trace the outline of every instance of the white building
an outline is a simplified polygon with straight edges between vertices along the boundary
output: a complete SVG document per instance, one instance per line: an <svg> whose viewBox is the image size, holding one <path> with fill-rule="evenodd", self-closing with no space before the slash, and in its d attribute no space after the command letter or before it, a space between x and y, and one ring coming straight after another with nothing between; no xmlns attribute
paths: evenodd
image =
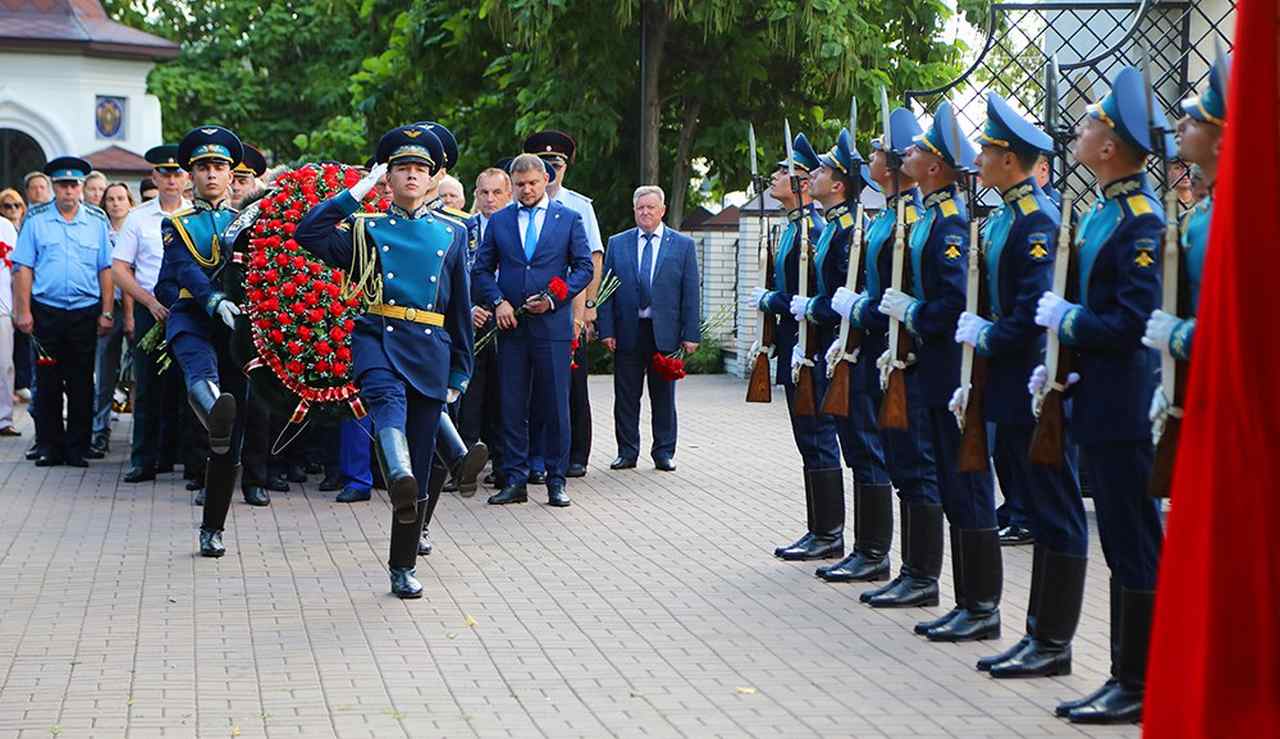
<svg viewBox="0 0 1280 739"><path fill-rule="evenodd" d="M139 155L162 141L161 112L158 99L147 93L147 76L157 62L178 56L178 45L110 20L98 0L5 0L0 3L0 115L0 188L20 185L24 173L38 169L55 156L76 155L87 159L116 179L136 180L151 169Z"/></svg>

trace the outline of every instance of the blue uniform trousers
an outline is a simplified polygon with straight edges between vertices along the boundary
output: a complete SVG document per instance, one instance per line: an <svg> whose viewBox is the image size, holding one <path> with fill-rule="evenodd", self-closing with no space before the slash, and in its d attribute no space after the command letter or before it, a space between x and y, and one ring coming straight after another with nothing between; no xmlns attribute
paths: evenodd
<svg viewBox="0 0 1280 739"><path fill-rule="evenodd" d="M499 341L504 447L504 472L508 486L526 484L530 470L530 435L540 436L548 481L564 482L570 446L569 400L570 342L532 338L518 329ZM542 434L538 433L537 420L540 416Z"/></svg>
<svg viewBox="0 0 1280 739"><path fill-rule="evenodd" d="M237 411L229 457L232 464L240 464L248 404L248 384L245 376L230 357L227 349L217 350L203 337L187 332L175 334L169 341L169 350L181 367L188 387L201 380L209 380L215 383L221 391L232 394L236 398ZM215 341L219 341L219 347L229 347L226 329L219 324L215 329ZM197 435L207 439L197 420L193 427L200 430Z"/></svg>
<svg viewBox="0 0 1280 739"><path fill-rule="evenodd" d="M1122 587L1133 590L1151 590L1155 588L1158 563L1162 544L1162 528L1158 501L1147 494L1154 452L1151 442L1145 441L1110 442L1080 446L1081 455L1090 483L1104 556L1115 580Z"/></svg>
<svg viewBox="0 0 1280 739"><path fill-rule="evenodd" d="M363 373L359 379L360 394L369 412L375 431L391 428L404 430L409 448L411 467L418 486L418 501L426 500L432 460L435 450L435 437L444 402L421 395L394 372L386 368L376 367Z"/></svg>
<svg viewBox="0 0 1280 739"><path fill-rule="evenodd" d="M1031 529L1031 515L1027 510L1027 496L1034 494L1034 490L1023 487L1025 483L1018 470L1010 465L1020 463L1015 458L1007 456L1003 459L994 455L995 441L991 445L996 476L1002 495L1002 501L996 510L998 527L1013 526ZM999 432L997 424L988 421L987 426L988 440L996 440Z"/></svg>
<svg viewBox="0 0 1280 739"><path fill-rule="evenodd" d="M936 505L940 503L938 473L929 426L928 413L918 389L913 382L906 382L907 395L908 430L881 429L881 433L888 474L902 501L919 505ZM869 401L878 412L884 394L877 389L867 394ZM870 371L879 372L873 365Z"/></svg>
<svg viewBox="0 0 1280 739"><path fill-rule="evenodd" d="M372 488L371 455L371 438L373 431L372 417L367 415L361 419L346 419L341 422L339 429L339 463L344 485L358 491L367 491Z"/></svg>
<svg viewBox="0 0 1280 739"><path fill-rule="evenodd" d="M675 452L677 433L677 417L675 405L675 382L662 379L652 367L652 357L657 351L651 319L640 319L636 345L632 351L619 351L615 354L614 371L614 390L615 394L614 417L619 457L633 460L638 457L640 440L639 423L641 396L647 381L651 409L653 441L651 448L651 458L671 458Z"/></svg>
<svg viewBox="0 0 1280 739"><path fill-rule="evenodd" d="M788 362L782 378L795 441L802 458L803 469L808 470L839 468L840 462L836 425L832 417L818 413L813 416L798 416L795 412L796 389L792 380ZM819 358L811 369L814 389L814 406L820 405L826 385L825 361Z"/></svg>
<svg viewBox="0 0 1280 739"><path fill-rule="evenodd" d="M962 436L954 416L948 408L928 408L928 431L930 435L936 463L941 501L947 518L952 526L963 529L977 529L996 528L993 480L989 464L986 470L964 474L958 470L958 453Z"/></svg>
<svg viewBox="0 0 1280 739"><path fill-rule="evenodd" d="M1088 531L1085 513L1079 487L1074 453L1069 453L1061 469L1031 463L1028 454L1034 426L1017 424L997 424L992 448L994 461L1001 487L1007 498L1011 490L1022 496L1027 526L1034 532L1037 542L1051 551L1081 557L1088 556Z"/></svg>
<svg viewBox="0 0 1280 739"><path fill-rule="evenodd" d="M884 447L877 424L878 407L871 394L863 390L870 384L865 373L876 369L873 362L858 362L851 367L851 390L848 417L833 417L846 465L851 468L855 482L861 485L881 485L890 483ZM828 384L824 368L822 380L823 390L819 397L820 402Z"/></svg>

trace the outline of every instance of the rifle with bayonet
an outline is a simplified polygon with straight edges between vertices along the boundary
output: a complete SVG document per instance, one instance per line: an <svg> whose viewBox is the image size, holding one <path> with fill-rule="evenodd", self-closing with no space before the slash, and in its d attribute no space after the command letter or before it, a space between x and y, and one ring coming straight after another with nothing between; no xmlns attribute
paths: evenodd
<svg viewBox="0 0 1280 739"><path fill-rule="evenodd" d="M960 386L966 389L963 404L956 414L957 422L962 435L958 455L958 471L963 472L979 472L989 469L990 457L984 412L988 358L977 354L974 345L963 343ZM963 174L969 218L969 244L966 287L966 311L979 317L984 312L982 269L982 253L979 237L975 175L971 172ZM961 139L957 116L952 117L953 138L958 143Z"/></svg>
<svg viewBox="0 0 1280 739"><path fill-rule="evenodd" d="M904 372L913 359L910 334L902 330L901 321L891 316L888 327L888 350L879 368L883 396L878 418L880 429L906 430L909 426ZM893 148L890 114L886 90L881 86L880 99L883 122L882 147L892 174L896 203L894 242L892 260L891 287L902 291L905 282L906 256L905 201L901 193L901 160Z"/></svg>
<svg viewBox="0 0 1280 739"><path fill-rule="evenodd" d="M1061 345L1056 328L1046 329L1045 365L1046 382L1039 392L1032 396L1032 406L1037 422L1031 438L1029 457L1032 463L1061 468L1065 458L1065 414L1063 393L1066 389L1073 359L1072 353ZM1054 260L1052 290L1055 294L1065 298L1076 268L1072 240L1072 197L1068 188L1066 158L1073 134L1067 126L1060 123L1058 103L1058 63L1055 55L1046 66L1046 106L1045 123L1047 131L1054 139L1055 155L1060 173L1061 217Z"/></svg>
<svg viewBox="0 0 1280 739"><path fill-rule="evenodd" d="M766 403L771 402L771 361L774 357L775 321L771 315L757 306L757 330L754 351L748 361L751 367L746 402ZM749 151L752 183L759 201L757 213L760 235L757 247L759 279L764 286L771 284L772 256L772 245L764 215L764 200L766 188L758 170L754 126L749 124Z"/></svg>
<svg viewBox="0 0 1280 739"><path fill-rule="evenodd" d="M802 299L809 298L810 245L809 240L809 221L802 195L801 181L795 170L793 142L788 119L784 123L784 133L786 140L787 167L791 190L794 196L799 217L795 222L798 232L795 238L799 247L797 272L798 276L796 296ZM797 321L796 345L800 358L798 362L792 360L791 375L795 393L793 409L797 416L816 416L815 388L812 373L814 364L808 355L812 331L808 321L802 318Z"/></svg>
<svg viewBox="0 0 1280 739"><path fill-rule="evenodd" d="M864 333L861 329L852 328L850 317L843 317L840 322L838 342L842 352L825 367L829 383L821 405L821 413L845 418L849 412L851 388L851 370L853 363L857 361ZM859 277L862 272L862 246L864 227L864 207L860 201L856 209L854 230L849 245L849 257L845 288L856 293ZM855 97L851 102L848 132L851 145L855 145L857 106ZM855 162L855 171L848 173L854 184L852 197L860 199L864 185L860 171Z"/></svg>

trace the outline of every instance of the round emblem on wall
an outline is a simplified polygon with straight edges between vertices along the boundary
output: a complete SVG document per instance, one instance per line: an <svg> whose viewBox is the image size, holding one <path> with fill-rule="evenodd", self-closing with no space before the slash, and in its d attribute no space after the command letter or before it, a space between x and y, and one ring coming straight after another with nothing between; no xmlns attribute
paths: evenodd
<svg viewBox="0 0 1280 739"><path fill-rule="evenodd" d="M124 99L117 97L98 96L95 112L96 131L99 138L114 139L122 137L125 112Z"/></svg>

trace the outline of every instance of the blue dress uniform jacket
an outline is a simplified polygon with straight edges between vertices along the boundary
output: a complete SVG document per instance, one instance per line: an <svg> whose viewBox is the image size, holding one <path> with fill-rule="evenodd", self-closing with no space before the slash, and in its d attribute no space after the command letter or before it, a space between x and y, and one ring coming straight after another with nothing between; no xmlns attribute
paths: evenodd
<svg viewBox="0 0 1280 739"><path fill-rule="evenodd" d="M989 304L989 318L993 323L978 336L977 351L991 359L988 368L988 383L997 391L986 393L985 413L988 421L1005 424L1035 424L1026 380L1041 361L1044 331L1033 322L1039 297L1052 286L1052 268L1060 216L1051 199L1030 178L1003 193L1003 203L987 220L983 230L984 281Z"/></svg>
<svg viewBox="0 0 1280 739"><path fill-rule="evenodd" d="M1213 205L1211 195L1198 203L1187 217L1182 237L1182 255L1183 265L1190 291L1190 302L1188 314L1177 324L1170 337L1170 354L1178 360L1189 361L1191 354L1205 260L1207 252Z"/></svg>
<svg viewBox="0 0 1280 739"><path fill-rule="evenodd" d="M111 250L108 219L104 212L94 206L82 203L70 222L60 214L54 201L32 207L23 223L12 257L15 266L25 266L34 272L32 298L44 305L61 310L74 310L101 304L100 272L110 268Z"/></svg>
<svg viewBox="0 0 1280 739"><path fill-rule="evenodd" d="M1062 342L1077 352L1076 369L1082 378L1074 386L1073 429L1076 440L1083 445L1114 441L1137 441L1150 439L1150 424L1147 413L1156 378L1157 354L1140 344L1148 315L1159 305L1160 281L1159 265L1164 224L1163 212L1144 173L1110 183L1092 209L1083 217L1077 235L1079 277L1073 302L1079 303L1065 314L1058 330Z"/></svg>
<svg viewBox="0 0 1280 739"><path fill-rule="evenodd" d="M355 234L362 232L376 253L382 282L382 302L385 306L443 314L443 326L367 313L358 318L352 340L354 376L358 378L373 369L387 369L402 378L419 394L438 401L447 400L447 389L465 390L472 371L473 334L466 257L467 229L464 224L425 207L411 215L394 206L385 214L358 213L361 205L346 191L317 206L300 222L294 239L323 262L348 270L355 254Z"/></svg>
<svg viewBox="0 0 1280 739"><path fill-rule="evenodd" d="M864 273L863 296L850 311L851 325L865 331L858 366L868 368L862 373L866 390L877 395L881 392L879 374L875 367L875 362L887 348L888 317L877 310L885 289L891 286L894 232L896 223L896 203L899 198L907 198L904 208L904 225L908 238L913 225L918 221L922 208L918 190L912 189L899 195L889 197L884 208L872 219L868 227L864 259Z"/></svg>
<svg viewBox="0 0 1280 739"><path fill-rule="evenodd" d="M774 277L769 291L760 300L760 309L778 317L778 326L775 336L775 352L777 364L777 378L790 377L791 352L798 340L797 335L798 325L790 311L791 300L798 292L798 277L800 246L799 220L804 214L809 230L809 243L812 248L817 242L825 225L825 221L815 206L811 204L801 209L797 209L788 214L789 221L780 239L774 262ZM815 265L811 259L809 293L813 295L817 282ZM808 347L810 355L821 356L826 347L815 344Z"/></svg>
<svg viewBox="0 0 1280 739"><path fill-rule="evenodd" d="M527 314L520 317L518 326L511 333L525 333L534 338L568 342L573 338L571 302L590 283L594 272L589 246L581 215L556 200L549 200L532 260L526 260L518 225L518 203L514 202L494 214L489 221L473 266L472 277L475 282L475 295L487 305L495 305L505 299L517 310L528 298L544 292L553 277L563 278L568 286L568 296L563 301L555 301L555 308L540 315ZM567 233L569 250L545 248L550 244L563 243Z"/></svg>
<svg viewBox="0 0 1280 739"><path fill-rule="evenodd" d="M218 273L230 256L224 252L220 234L236 219L237 211L222 204L216 206L198 198L191 209L180 211L162 221L161 231L164 256L155 291L159 303L170 307L170 314L166 321L166 339L170 341L180 333L189 333L207 340L211 337L210 322L219 302L225 297L220 288Z"/></svg>
<svg viewBox="0 0 1280 739"><path fill-rule="evenodd" d="M956 189L954 185L930 194L924 201L925 212L911 231L909 242L912 283L907 290L916 300L907 311L903 324L915 338L916 365L906 375L920 385L922 401L929 407L946 407L959 381L961 350L954 340L956 321L965 304L969 217L965 205L956 198Z"/></svg>
<svg viewBox="0 0 1280 739"><path fill-rule="evenodd" d="M699 290L700 286L694 241L688 236L668 227L664 227L651 282L651 306L654 338L657 350L664 353L675 352L682 341L700 342ZM619 279L619 286L611 299L600 306L598 317L600 338L616 338L619 352L635 351L639 327L640 294L639 277L639 228L634 228L610 237L603 265L605 273L611 271Z"/></svg>
<svg viewBox="0 0 1280 739"><path fill-rule="evenodd" d="M817 335L819 348L826 347L834 340L841 318L831 307L831 298L835 291L846 283L850 251L850 241L853 235L856 203L842 203L822 212L825 219L824 227L814 247L814 258L810 266L816 275L816 291L809 300L806 310L806 319L818 327Z"/></svg>

